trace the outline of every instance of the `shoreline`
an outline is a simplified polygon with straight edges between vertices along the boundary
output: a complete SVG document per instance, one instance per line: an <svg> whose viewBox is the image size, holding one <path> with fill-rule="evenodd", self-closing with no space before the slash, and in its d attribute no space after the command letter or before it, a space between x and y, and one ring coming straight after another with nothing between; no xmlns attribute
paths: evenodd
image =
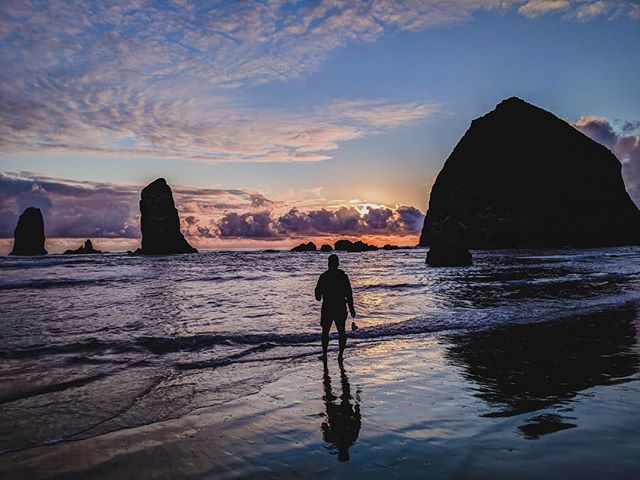
<svg viewBox="0 0 640 480"><path fill-rule="evenodd" d="M331 353L327 381L320 360L279 361L274 367L278 374L253 393L196 410L181 417L83 439L1 454L0 469L3 478L115 478L133 475L142 478L249 478L259 475L269 478L336 478L364 474L371 478L419 477L429 473L436 477L477 478L487 477L557 478L571 474L593 479L615 474L616 478L631 478L640 473L640 446L636 434L640 426L636 413L640 403L638 330L640 323L637 307L632 305L535 324L514 324L458 335L428 335L412 338L393 338L348 349L343 373ZM347 437L349 461L338 461L340 447L344 450ZM233 366L240 371L248 366L241 364Z"/></svg>

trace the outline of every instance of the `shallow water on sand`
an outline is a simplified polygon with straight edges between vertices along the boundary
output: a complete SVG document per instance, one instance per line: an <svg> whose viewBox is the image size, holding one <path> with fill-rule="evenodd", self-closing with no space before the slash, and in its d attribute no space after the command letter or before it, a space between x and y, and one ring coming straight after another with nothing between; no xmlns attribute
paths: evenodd
<svg viewBox="0 0 640 480"><path fill-rule="evenodd" d="M71 439L79 439L181 416L198 409L254 394L280 377L282 361L294 365L314 358L318 353L319 305L312 296L317 277L325 268L327 254L237 251L161 257L136 257L117 255L32 258L0 258L0 409L0 453ZM535 411L565 400L582 389L619 382L637 375L636 303L640 298L640 247L586 250L476 252L474 267L462 269L429 269L424 265L424 250L383 251L341 255L341 267L351 276L360 330L350 334L351 356L402 340L448 335L455 339L445 356L478 391L478 399L497 408L485 414L500 417ZM563 318L620 308L611 327L562 328ZM571 420L561 416L536 418L522 428L522 436L534 437L573 427ZM525 324L528 349L512 344L513 329L501 334L500 326ZM556 322L557 329L539 331L529 325L545 321ZM573 349L552 339L576 338ZM540 378L522 377L521 371L542 371ZM327 407L341 414L339 395ZM376 373L382 381L387 373L382 369Z"/></svg>

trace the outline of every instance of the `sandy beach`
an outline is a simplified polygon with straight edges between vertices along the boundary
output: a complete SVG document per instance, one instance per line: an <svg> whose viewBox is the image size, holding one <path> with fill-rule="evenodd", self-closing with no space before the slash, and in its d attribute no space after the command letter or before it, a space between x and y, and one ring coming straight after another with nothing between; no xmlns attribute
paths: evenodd
<svg viewBox="0 0 640 480"><path fill-rule="evenodd" d="M640 324L637 304L628 304L613 308L583 313L545 323L503 326L488 330L458 334L425 335L352 345L341 369L332 350L326 372L321 361L310 353L265 365L258 360L210 370L210 374L240 379L248 370L262 369L273 377L253 393L226 400L175 419L78 440L7 453L0 457L0 474L3 479L170 478L424 478L637 478L640 471L640 419L637 414L640 403L638 328Z"/></svg>

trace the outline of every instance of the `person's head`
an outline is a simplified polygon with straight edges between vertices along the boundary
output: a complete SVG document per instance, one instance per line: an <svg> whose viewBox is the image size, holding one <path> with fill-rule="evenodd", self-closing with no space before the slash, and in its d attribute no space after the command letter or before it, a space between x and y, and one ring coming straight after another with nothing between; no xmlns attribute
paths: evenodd
<svg viewBox="0 0 640 480"><path fill-rule="evenodd" d="M328 258L328 263L329 269L337 269L339 265L339 259L337 255L335 254L331 254Z"/></svg>

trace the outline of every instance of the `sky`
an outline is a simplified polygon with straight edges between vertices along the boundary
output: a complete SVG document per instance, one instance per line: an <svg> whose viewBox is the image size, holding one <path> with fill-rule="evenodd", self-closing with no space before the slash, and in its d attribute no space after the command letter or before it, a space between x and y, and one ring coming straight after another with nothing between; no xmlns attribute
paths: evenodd
<svg viewBox="0 0 640 480"><path fill-rule="evenodd" d="M552 112L611 149L622 162L625 184L636 205L640 202L640 4L635 1L550 0L296 1L212 2L183 0L107 2L2 0L0 10L0 253L9 252L18 215L29 205L43 209L48 250L56 253L91 237L98 248L121 251L137 247L140 239L138 203L140 188L161 176L172 186L183 233L196 248L285 247L309 240L328 244L339 238L358 238L373 243L416 244L432 184L440 168L472 120L488 112L503 99L516 95Z"/></svg>

